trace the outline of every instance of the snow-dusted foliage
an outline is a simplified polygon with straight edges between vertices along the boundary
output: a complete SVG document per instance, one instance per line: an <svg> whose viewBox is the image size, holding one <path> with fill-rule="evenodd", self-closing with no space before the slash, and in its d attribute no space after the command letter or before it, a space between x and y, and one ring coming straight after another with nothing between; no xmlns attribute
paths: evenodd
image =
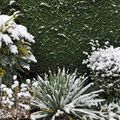
<svg viewBox="0 0 120 120"><path fill-rule="evenodd" d="M89 68L93 71L94 71L96 75L100 74L103 77L119 77L120 75L120 47L113 48L115 47L111 46L110 47L104 48L100 48L92 52L90 56L88 56L88 58L85 62L89 63L87 65L88 69Z"/></svg>
<svg viewBox="0 0 120 120"><path fill-rule="evenodd" d="M49 76L45 75L44 79L39 76L38 77L38 85L37 89L33 87L33 90L35 94L35 98L33 99L31 104L40 108L40 111L31 114L31 118L32 120L36 120L38 118L45 118L50 117L51 119L52 120L58 119L56 118L61 116L71 117L76 117L80 119L84 117L84 119L94 118L95 119L100 119L100 115L102 115L102 113L96 110L92 109L92 107L98 107L98 103L99 103L105 100L101 99L95 98L99 96L99 92L102 92L102 90L95 91L91 92L88 92L88 89L93 86L93 83L86 85L85 84L87 80L88 79L83 76L79 77L77 77L76 72L72 73L73 74L68 74L68 72L65 72L65 69L61 70L59 69L57 74L55 74L50 71L50 72Z"/></svg>
<svg viewBox="0 0 120 120"><path fill-rule="evenodd" d="M16 67L18 70L20 66L21 67L29 69L29 64L31 61L36 62L37 62L31 51L31 43L34 43L34 36L33 36L29 33L28 32L26 27L22 25L18 24L14 21L17 17L19 14L19 12L15 12L14 14L10 16L6 15L0 15L0 65L1 69L3 69L8 72L11 67L13 69L16 65Z"/></svg>
<svg viewBox="0 0 120 120"><path fill-rule="evenodd" d="M112 103L106 104L102 106L102 111L104 111L104 113L107 113L105 114L105 118L106 118L105 120L120 120L120 106L119 103L110 102ZM104 119L103 120L104 120Z"/></svg>
<svg viewBox="0 0 120 120"><path fill-rule="evenodd" d="M2 83L0 87L1 89L0 104L2 108L2 109L6 110L11 113L12 119L14 118L17 119L25 118L29 118L29 116L30 112L29 114L31 108L30 104L32 97L31 90L32 84L35 88L34 84L36 84L36 82L33 82L33 84L29 78L28 80L27 78L26 83L24 83L20 84L18 80L17 81L17 77L15 74L13 77L13 82L14 82L11 87L7 87L7 85L3 84Z"/></svg>
<svg viewBox="0 0 120 120"><path fill-rule="evenodd" d="M10 0L9 6L10 5L11 5L15 3L17 1L13 0Z"/></svg>
<svg viewBox="0 0 120 120"><path fill-rule="evenodd" d="M105 45L102 47L100 47L99 43L94 41L91 41L92 52L90 54L86 54L86 52L83 53L87 55L87 59L85 60L83 60L83 64L87 64L87 67L90 69L91 73L90 72L91 77L94 81L95 85L97 89L100 88L104 89L104 97L110 100L108 101L112 101L111 100L119 98L120 94L120 79L119 81L120 73L120 47L115 47L111 45L110 44L109 42L105 42Z"/></svg>

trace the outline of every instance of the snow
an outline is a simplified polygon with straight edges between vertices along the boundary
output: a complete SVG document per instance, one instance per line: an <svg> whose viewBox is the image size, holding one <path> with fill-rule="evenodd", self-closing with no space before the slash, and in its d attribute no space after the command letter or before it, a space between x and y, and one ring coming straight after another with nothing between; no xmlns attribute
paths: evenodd
<svg viewBox="0 0 120 120"><path fill-rule="evenodd" d="M17 94L18 98L28 98L32 96L28 93L21 92Z"/></svg>
<svg viewBox="0 0 120 120"><path fill-rule="evenodd" d="M27 28L25 26L19 25L17 25L13 27L9 29L8 28L8 32L11 34L11 38L12 36L14 40L21 40L19 39L23 38L29 41L30 42L34 42L32 43L36 42L34 40L34 36L33 36L27 32Z"/></svg>
<svg viewBox="0 0 120 120"><path fill-rule="evenodd" d="M34 55L31 55L27 56L27 59L34 62L37 62L36 57L35 59Z"/></svg>
<svg viewBox="0 0 120 120"><path fill-rule="evenodd" d="M62 33L58 33L58 36L62 36L62 37L66 38L66 35Z"/></svg>
<svg viewBox="0 0 120 120"><path fill-rule="evenodd" d="M10 18L10 16L6 15L0 15L0 31L2 32L6 31L6 30L8 26L6 26L7 22Z"/></svg>
<svg viewBox="0 0 120 120"><path fill-rule="evenodd" d="M120 111L120 107L119 103L116 103L112 102L108 104L105 104L103 105L101 110L105 111L106 115L105 113L105 118L111 120L120 120L120 113L119 115Z"/></svg>
<svg viewBox="0 0 120 120"><path fill-rule="evenodd" d="M32 61L36 63L37 61L34 55L31 54L23 57L21 57L25 60ZM24 66L25 68L25 65ZM26 65L26 67L27 67L27 66Z"/></svg>
<svg viewBox="0 0 120 120"><path fill-rule="evenodd" d="M14 15L9 16L7 15L0 15L0 48L4 47L5 45L5 49L8 49L10 55L11 54L16 55L17 59L19 57L24 61L20 62L20 63L23 68L30 70L29 64L25 64L28 63L32 62L30 61L34 62L37 62L36 58L34 56L31 51L31 43L35 43L34 36L30 34L25 26L18 24L15 22L16 17L20 16L19 15L19 11L16 12L12 14ZM29 53L29 55L27 55L21 54L20 49L17 49L24 44L26 44L27 42L26 49L27 53ZM11 65L16 64L18 63L16 62L11 62L9 58L10 57L6 55L7 60L6 58L5 64L4 66L6 66L6 64L11 64ZM11 4L15 1L13 0L12 0L10 4ZM9 60L9 63L8 62Z"/></svg>
<svg viewBox="0 0 120 120"><path fill-rule="evenodd" d="M19 103L19 107L20 106L27 110L30 110L30 105L26 105L26 104Z"/></svg>
<svg viewBox="0 0 120 120"><path fill-rule="evenodd" d="M85 81L87 81L87 78L83 77L83 76L78 78L77 76L77 72L76 71L72 74L68 74L68 70L66 73L65 68L62 70L58 69L58 73L53 75L51 71L49 71L49 77L46 75L45 75L44 79L38 76L38 84L37 88L34 88L34 86L32 83L33 88L33 92L38 95L38 96L33 99L31 104L36 106L39 107L40 107L41 111L44 110L49 111L49 109L55 110L56 111L53 115L51 119L54 120L55 120L55 116L57 116L64 112L69 114L72 113L80 118L83 114L92 116L92 118L99 118L99 116L101 112L94 110L96 111L89 110L89 108L93 106L97 106L98 104L99 103L105 101L102 99L98 99L96 98L100 95L98 94L104 90L100 90L86 93L86 91L94 84L92 83L85 86ZM43 111L42 115L39 116L40 119L44 113ZM41 107L46 106L45 110ZM88 106L87 109L86 108L85 110L86 106ZM48 78L52 78L53 79L50 79ZM33 112L32 116L34 114ZM37 112L36 115L37 117ZM82 105L82 109L81 107ZM78 112L80 113L77 113Z"/></svg>
<svg viewBox="0 0 120 120"><path fill-rule="evenodd" d="M0 41L6 42L5 43L6 45L13 44L12 39L6 34L4 34L0 33Z"/></svg>
<svg viewBox="0 0 120 120"><path fill-rule="evenodd" d="M10 48L11 53L15 54L19 53L18 52L16 45L9 45L9 50Z"/></svg>
<svg viewBox="0 0 120 120"><path fill-rule="evenodd" d="M21 84L21 88L25 88L26 87L27 89L28 85L23 83Z"/></svg>
<svg viewBox="0 0 120 120"><path fill-rule="evenodd" d="M50 7L50 5L48 3L42 2L39 4L42 6Z"/></svg>
<svg viewBox="0 0 120 120"><path fill-rule="evenodd" d="M14 84L17 86L19 86L19 82L18 81L14 81Z"/></svg>
<svg viewBox="0 0 120 120"><path fill-rule="evenodd" d="M36 88L38 87L38 81L36 81L31 85Z"/></svg>
<svg viewBox="0 0 120 120"><path fill-rule="evenodd" d="M29 84L31 83L31 80L30 79L26 79L26 83Z"/></svg>
<svg viewBox="0 0 120 120"><path fill-rule="evenodd" d="M89 68L94 71L99 72L100 72L101 70L102 74L101 73L102 77L111 76L117 77L120 76L120 47L113 48L115 47L111 46L110 47L104 48L100 48L92 52L90 56L87 57L89 58L85 61L83 61L83 65L84 63L88 63L87 66Z"/></svg>
<svg viewBox="0 0 120 120"><path fill-rule="evenodd" d="M25 69L30 70L30 65L28 64L24 64L21 66Z"/></svg>
<svg viewBox="0 0 120 120"><path fill-rule="evenodd" d="M13 75L13 80L16 80L17 79L17 75Z"/></svg>
<svg viewBox="0 0 120 120"><path fill-rule="evenodd" d="M11 0L9 4L10 5L11 5L16 2L15 0Z"/></svg>
<svg viewBox="0 0 120 120"><path fill-rule="evenodd" d="M1 89L6 88L6 85L5 84L1 84L0 88L1 86Z"/></svg>

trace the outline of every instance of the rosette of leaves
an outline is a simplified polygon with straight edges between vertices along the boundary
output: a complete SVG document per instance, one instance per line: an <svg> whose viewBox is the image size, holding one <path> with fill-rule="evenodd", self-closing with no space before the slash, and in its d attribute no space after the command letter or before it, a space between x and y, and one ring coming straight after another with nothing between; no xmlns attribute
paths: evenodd
<svg viewBox="0 0 120 120"><path fill-rule="evenodd" d="M39 118L46 120L50 120L48 119L54 120L58 120L59 118L67 120L80 119L100 119L102 114L102 113L98 111L95 107L99 108L98 105L101 102L105 100L97 98L95 97L99 97L99 92L103 91L101 90L90 92L91 91L88 92L93 85L93 83L86 85L85 84L87 80L87 78L83 77L77 77L76 72L70 74L67 72L65 72L65 69L61 70L59 69L57 74L50 72L49 76L45 75L44 79L39 76L38 77L38 85L37 89L33 87L33 89L35 96L31 104L35 106L40 108L40 111L36 112L31 115L31 119L34 120L38 119Z"/></svg>
<svg viewBox="0 0 120 120"><path fill-rule="evenodd" d="M30 65L29 65L31 61L36 62L36 60L34 56L31 51L31 43L34 43L34 36L33 36L29 33L28 32L26 27L18 24L15 21L15 20L19 14L19 12L15 12L14 14L10 16L6 15L0 15L0 68L5 71L6 74L3 74L7 76L11 74L12 77L13 72L15 75L16 70L23 70L22 68L30 69Z"/></svg>
<svg viewBox="0 0 120 120"><path fill-rule="evenodd" d="M107 97L110 101L112 100L120 97L120 78L119 80L120 74L120 47L115 47L115 48L112 46L107 47L107 46L103 48L98 48L92 52L91 51L91 55L88 55L88 59L85 62L87 63L87 67L90 68L92 74L90 75L92 75L92 79L93 79L98 90L99 87L100 88L104 89L105 96L103 97Z"/></svg>

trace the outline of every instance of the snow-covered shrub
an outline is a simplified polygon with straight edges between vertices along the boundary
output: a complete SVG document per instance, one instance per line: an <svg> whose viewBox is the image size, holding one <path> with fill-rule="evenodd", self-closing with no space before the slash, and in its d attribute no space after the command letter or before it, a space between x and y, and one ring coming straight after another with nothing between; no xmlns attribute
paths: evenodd
<svg viewBox="0 0 120 120"><path fill-rule="evenodd" d="M0 15L0 69L4 70L7 75L8 74L11 73L16 69L21 69L21 67L23 68L30 69L30 67L29 65L31 61L36 62L36 60L34 56L31 51L31 43L34 43L34 36L33 36L29 33L28 32L26 27L22 25L18 24L14 21L17 17L19 14L19 12L15 12L14 14L10 16L6 15ZM2 74L3 75L2 77L6 74Z"/></svg>
<svg viewBox="0 0 120 120"><path fill-rule="evenodd" d="M99 48L99 46L95 46L95 45L96 44L90 45L96 49L92 49L93 51L87 56L88 58L82 62L85 64L87 64L87 67L91 70L91 74L92 78L94 81L96 88L100 88L104 89L105 97L109 99L110 101L114 99L114 97L117 98L119 98L120 94L120 78L119 80L120 74L120 47L114 47L110 45L109 46L109 42L105 42L105 44L103 48Z"/></svg>
<svg viewBox="0 0 120 120"><path fill-rule="evenodd" d="M20 84L18 80L17 81L17 77L16 75L14 76L13 77L14 82L11 87L7 87L7 85L3 84L2 83L0 87L1 89L1 97L0 102L1 108L11 113L11 115L13 118L20 119L24 117L25 118L29 118L30 114L30 110L31 108L30 103L32 98L32 94L33 96L31 89L32 91L31 87L33 86L35 87L36 82L33 82L33 84L29 78L28 80L27 78L26 83L24 83Z"/></svg>
<svg viewBox="0 0 120 120"><path fill-rule="evenodd" d="M120 47L113 48L115 47L111 46L110 47L104 48L100 48L95 51L92 52L90 56L88 56L88 58L87 63L88 61L87 67L91 69L93 71L94 71L96 76L98 76L100 73L101 77L120 77Z"/></svg>
<svg viewBox="0 0 120 120"><path fill-rule="evenodd" d="M103 113L107 113L105 115L106 120L120 120L120 107L119 103L117 103L111 102L111 103L103 105L101 110L105 112Z"/></svg>
<svg viewBox="0 0 120 120"><path fill-rule="evenodd" d="M76 72L70 74L67 72L65 72L65 69L61 70L59 69L57 74L53 73L50 70L49 76L45 75L44 79L39 76L38 77L38 86L35 90L33 86L33 90L36 96L35 97L32 101L31 104L40 108L40 111L31 114L31 118L32 120L36 120L38 118L46 118L48 117L52 119L50 120L58 120L59 117L63 117L67 119L66 117L70 118L69 119L73 117L73 118L76 117L80 119L83 117L87 119L90 118L99 119L102 113L96 110L92 109L92 108L97 106L99 108L97 105L101 102L105 100L97 98L95 97L99 97L99 92L103 91L101 90L90 92L91 91L88 92L93 84L93 83L86 85L85 84L87 80L87 78L83 76L79 77L77 77Z"/></svg>

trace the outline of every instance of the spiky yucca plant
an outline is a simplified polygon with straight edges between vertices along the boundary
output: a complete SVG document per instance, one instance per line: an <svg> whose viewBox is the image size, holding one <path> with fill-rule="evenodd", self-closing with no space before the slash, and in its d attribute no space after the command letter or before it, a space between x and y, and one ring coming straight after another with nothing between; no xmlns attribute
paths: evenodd
<svg viewBox="0 0 120 120"><path fill-rule="evenodd" d="M102 91L102 90L95 91L87 93L87 90L94 84L92 83L91 83L85 86L85 84L87 80L87 78L83 77L77 77L76 72L72 73L73 74L68 74L68 72L65 72L65 69L61 70L59 69L57 74L52 74L51 70L49 76L45 75L44 79L42 79L39 75L38 78L38 85L37 89L33 89L35 96L31 104L40 108L40 111L31 114L31 118L32 120L36 120L38 118L48 118L48 117L52 120L54 120L60 116L68 117L68 119L72 120L73 116L75 118L83 119L83 117L87 119L91 118L96 119L100 119L100 116L101 112L91 109L96 106L101 102L105 100L101 99L94 99L100 95L98 93Z"/></svg>

